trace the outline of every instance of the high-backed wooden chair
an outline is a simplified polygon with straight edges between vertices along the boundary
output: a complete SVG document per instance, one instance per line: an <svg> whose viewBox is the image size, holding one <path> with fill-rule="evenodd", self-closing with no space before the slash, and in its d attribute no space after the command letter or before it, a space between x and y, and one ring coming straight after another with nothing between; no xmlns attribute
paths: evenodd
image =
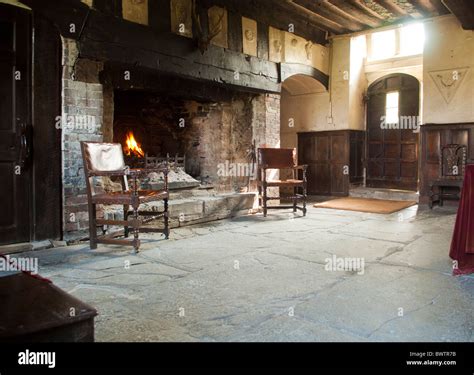
<svg viewBox="0 0 474 375"><path fill-rule="evenodd" d="M140 247L139 232L156 232L163 233L168 240L169 236L168 209L169 192L168 187L168 178L169 168L166 162L164 167L158 167L151 169L131 169L125 165L122 146L116 143L81 142L81 148L83 157L88 199L90 243L91 249L96 249L98 243L125 245L133 246L137 253ZM138 178L146 175L151 172L163 172L165 181L163 190L157 191L147 191L139 190ZM117 220L97 219L96 214L96 205L123 205L124 215L124 220ZM96 192L93 177L120 177L123 191L111 192ZM163 200L164 209L160 212L148 211L139 211L140 204ZM97 236L97 226L105 226L124 226L124 231ZM164 228L142 227L146 222L163 217ZM129 228L131 228L134 236L133 240L128 240ZM132 180L130 189L128 178ZM125 237L122 239L115 238L121 236ZM147 215L146 219L139 218ZM128 220L131 214L132 219Z"/></svg>
<svg viewBox="0 0 474 375"><path fill-rule="evenodd" d="M454 144L449 144L441 147L441 155L439 165L439 179L430 182L430 197L429 206L431 209L436 201L442 207L444 199L455 199L459 201L465 172L467 157L466 153L468 148L464 145Z"/></svg>
<svg viewBox="0 0 474 375"><path fill-rule="evenodd" d="M307 179L306 175L307 165L297 165L296 158L296 149L270 148L259 148L257 158L257 182L260 206L263 207L263 213L266 218L268 209L285 209L292 208L294 212L301 210L304 216L306 215ZM266 190L270 187L288 187L293 189L293 195L288 197L269 197ZM290 170L292 175L290 179L282 180L278 179L268 179L267 170ZM282 199L289 199L293 201L293 205L286 205L268 206L267 203L270 200L279 200ZM302 206L298 206L298 201L302 201Z"/></svg>

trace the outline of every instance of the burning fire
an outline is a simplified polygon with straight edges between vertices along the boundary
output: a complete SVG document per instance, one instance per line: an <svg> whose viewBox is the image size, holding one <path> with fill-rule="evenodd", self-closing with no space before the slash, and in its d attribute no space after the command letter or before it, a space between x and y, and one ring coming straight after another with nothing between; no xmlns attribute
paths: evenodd
<svg viewBox="0 0 474 375"><path fill-rule="evenodd" d="M141 158L145 156L144 152L141 147L141 146L136 140L132 131L129 131L126 136L125 143L124 151L127 156L133 156L131 155Z"/></svg>

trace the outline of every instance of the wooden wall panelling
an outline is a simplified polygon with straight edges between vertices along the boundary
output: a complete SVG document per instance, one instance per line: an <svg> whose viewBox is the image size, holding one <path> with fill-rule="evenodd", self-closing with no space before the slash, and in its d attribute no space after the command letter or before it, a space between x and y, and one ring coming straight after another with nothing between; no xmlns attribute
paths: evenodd
<svg viewBox="0 0 474 375"><path fill-rule="evenodd" d="M298 134L298 141L299 163L304 164L308 164L308 194L319 195L327 195L344 196L348 195L350 182L361 182L363 178L363 169L362 160L364 149L364 142L365 136L364 132L360 131L341 130L341 131L310 132Z"/></svg>
<svg viewBox="0 0 474 375"><path fill-rule="evenodd" d="M467 146L467 162L471 164L474 163L474 123L464 123L460 124L428 124L421 126L421 140L420 163L420 202L426 204L428 201L429 188L430 182L439 178L439 164L441 148L448 144L455 143Z"/></svg>

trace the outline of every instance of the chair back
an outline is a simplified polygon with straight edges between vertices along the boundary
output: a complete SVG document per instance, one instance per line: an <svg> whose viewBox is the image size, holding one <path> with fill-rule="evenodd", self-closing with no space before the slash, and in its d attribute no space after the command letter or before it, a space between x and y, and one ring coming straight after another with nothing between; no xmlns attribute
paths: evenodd
<svg viewBox="0 0 474 375"><path fill-rule="evenodd" d="M441 151L440 168L440 178L447 179L463 179L465 171L466 161L467 157L466 152L466 146L458 144L449 144L442 147Z"/></svg>
<svg viewBox="0 0 474 375"><path fill-rule="evenodd" d="M258 148L258 163L259 167L265 166L265 168L272 169L292 168L292 167L296 166L296 149L274 148Z"/></svg>
<svg viewBox="0 0 474 375"><path fill-rule="evenodd" d="M101 172L107 172L123 170L126 168L121 144L117 143L81 142L82 155L84 160L84 165L86 176L96 175L100 175Z"/></svg>

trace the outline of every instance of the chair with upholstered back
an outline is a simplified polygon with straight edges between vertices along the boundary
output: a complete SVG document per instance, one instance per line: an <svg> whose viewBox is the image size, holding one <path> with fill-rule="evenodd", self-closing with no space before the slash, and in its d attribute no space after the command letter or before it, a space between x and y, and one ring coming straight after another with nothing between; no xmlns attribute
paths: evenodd
<svg viewBox="0 0 474 375"><path fill-rule="evenodd" d="M131 169L126 166L121 145L116 143L81 142L81 148L84 164L88 200L90 243L91 249L96 249L98 243L125 245L130 245L138 252L140 245L139 232L157 232L162 233L169 239L168 210L168 201L169 197L168 184L168 176L169 170L168 165L151 169ZM151 172L164 173L164 190L140 190L138 178L146 175ZM124 213L124 220L97 219L96 205L123 205ZM117 177L121 179L122 190L112 192L96 191L94 177ZM139 211L140 204L163 200L164 209L160 212ZM125 230L99 236L97 234L97 226L106 226L123 226ZM143 227L143 224L158 218L164 218L164 228L157 228ZM115 238L121 236L128 237L129 227L133 229L134 240L120 239ZM130 188L128 177L133 180ZM147 219L141 219L140 216L148 216ZM132 214L132 220L128 219Z"/></svg>
<svg viewBox="0 0 474 375"><path fill-rule="evenodd" d="M274 148L259 148L257 158L257 183L259 194L259 199L260 205L263 209L264 216L267 217L267 209L279 209L292 208L294 213L300 209L305 217L306 213L307 178L306 175L307 165L297 165L296 158L296 149ZM293 189L293 195L286 197L276 196L278 197L269 197L267 189L271 187L287 187ZM287 179L268 179L268 170L289 170L291 173L291 178ZM267 202L270 200L279 200L282 199L289 199L293 201L292 206L286 205L268 206ZM298 200L302 200L302 206L298 206ZM298 174L301 172L301 179Z"/></svg>

